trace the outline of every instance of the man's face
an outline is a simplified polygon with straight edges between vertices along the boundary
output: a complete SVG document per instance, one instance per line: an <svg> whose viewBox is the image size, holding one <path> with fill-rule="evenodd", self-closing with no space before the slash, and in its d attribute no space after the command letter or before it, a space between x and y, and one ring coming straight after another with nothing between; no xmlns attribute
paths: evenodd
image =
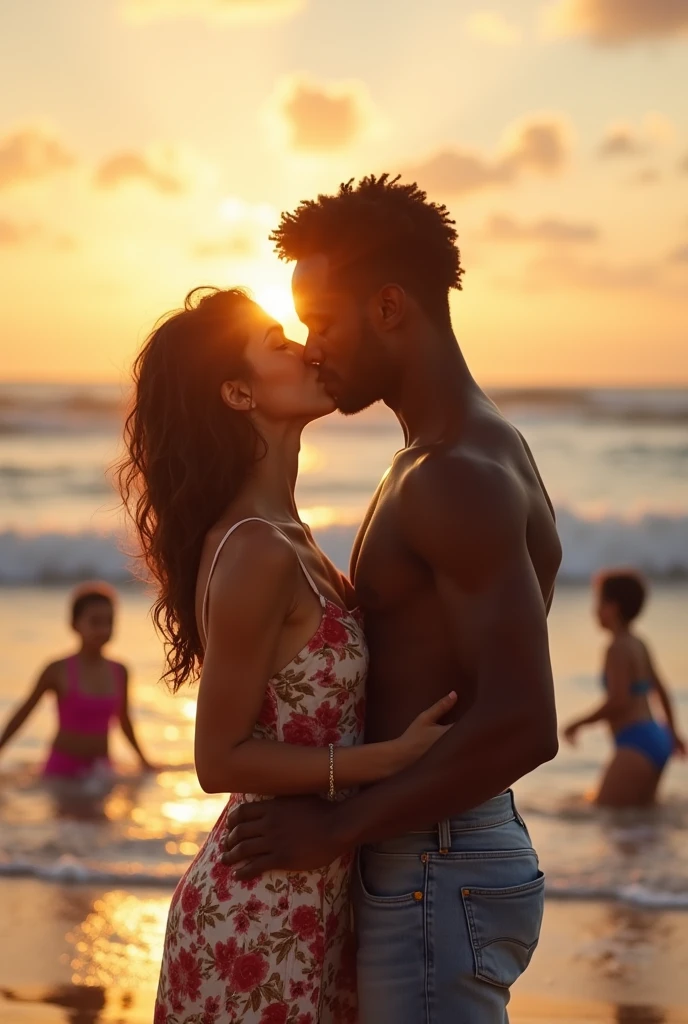
<svg viewBox="0 0 688 1024"><path fill-rule="evenodd" d="M365 303L357 296L330 284L329 261L325 255L316 255L297 261L291 283L297 315L309 330L304 355L308 363L319 365L319 379L342 413L349 414L359 412L384 397L388 390L391 367L385 347L370 322Z"/></svg>

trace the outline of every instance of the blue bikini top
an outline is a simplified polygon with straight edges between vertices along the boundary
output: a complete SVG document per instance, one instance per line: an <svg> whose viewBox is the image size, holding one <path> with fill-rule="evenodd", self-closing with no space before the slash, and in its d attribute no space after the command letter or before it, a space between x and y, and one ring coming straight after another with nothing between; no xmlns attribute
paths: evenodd
<svg viewBox="0 0 688 1024"><path fill-rule="evenodd" d="M650 693L653 687L652 681L640 679L631 683L629 690L631 696L644 696ZM608 684L606 674L603 674L602 679L603 689L608 690Z"/></svg>

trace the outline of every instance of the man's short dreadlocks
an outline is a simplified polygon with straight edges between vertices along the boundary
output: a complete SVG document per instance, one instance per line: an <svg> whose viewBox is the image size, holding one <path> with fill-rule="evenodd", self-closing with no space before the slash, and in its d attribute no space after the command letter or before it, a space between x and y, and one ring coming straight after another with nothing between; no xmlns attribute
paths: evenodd
<svg viewBox="0 0 688 1024"><path fill-rule="evenodd" d="M270 236L281 260L292 261L318 254L328 255L338 279L353 287L371 287L385 283L399 283L415 296L430 317L445 325L449 320L448 294L451 288L461 289L462 273L455 223L445 206L430 202L416 183L402 184L399 177L366 175L356 186L353 179L342 184L336 195L319 195L317 199L302 202L293 213L283 213L278 227Z"/></svg>

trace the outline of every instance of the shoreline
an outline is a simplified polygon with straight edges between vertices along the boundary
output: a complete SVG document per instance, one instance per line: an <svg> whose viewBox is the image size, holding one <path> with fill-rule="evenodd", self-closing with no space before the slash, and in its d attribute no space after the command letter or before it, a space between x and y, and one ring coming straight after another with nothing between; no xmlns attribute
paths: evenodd
<svg viewBox="0 0 688 1024"><path fill-rule="evenodd" d="M99 886L48 884L36 879L0 878L0 946L4 954L0 967L0 1018L4 1024L151 1024L160 953L171 892L153 888L117 889ZM541 942L529 969L514 987L510 1013L512 1024L688 1024L688 915L683 911L644 910L612 902L559 900L547 899Z"/></svg>

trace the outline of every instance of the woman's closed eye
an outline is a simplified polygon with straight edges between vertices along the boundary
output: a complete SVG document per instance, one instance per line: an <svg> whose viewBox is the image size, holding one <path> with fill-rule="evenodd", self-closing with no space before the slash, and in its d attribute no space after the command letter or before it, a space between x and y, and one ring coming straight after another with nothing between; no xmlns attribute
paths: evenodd
<svg viewBox="0 0 688 1024"><path fill-rule="evenodd" d="M292 343L286 337L282 328L277 326L270 329L266 337L266 341L269 342L271 348L276 351L288 350L291 346Z"/></svg>

